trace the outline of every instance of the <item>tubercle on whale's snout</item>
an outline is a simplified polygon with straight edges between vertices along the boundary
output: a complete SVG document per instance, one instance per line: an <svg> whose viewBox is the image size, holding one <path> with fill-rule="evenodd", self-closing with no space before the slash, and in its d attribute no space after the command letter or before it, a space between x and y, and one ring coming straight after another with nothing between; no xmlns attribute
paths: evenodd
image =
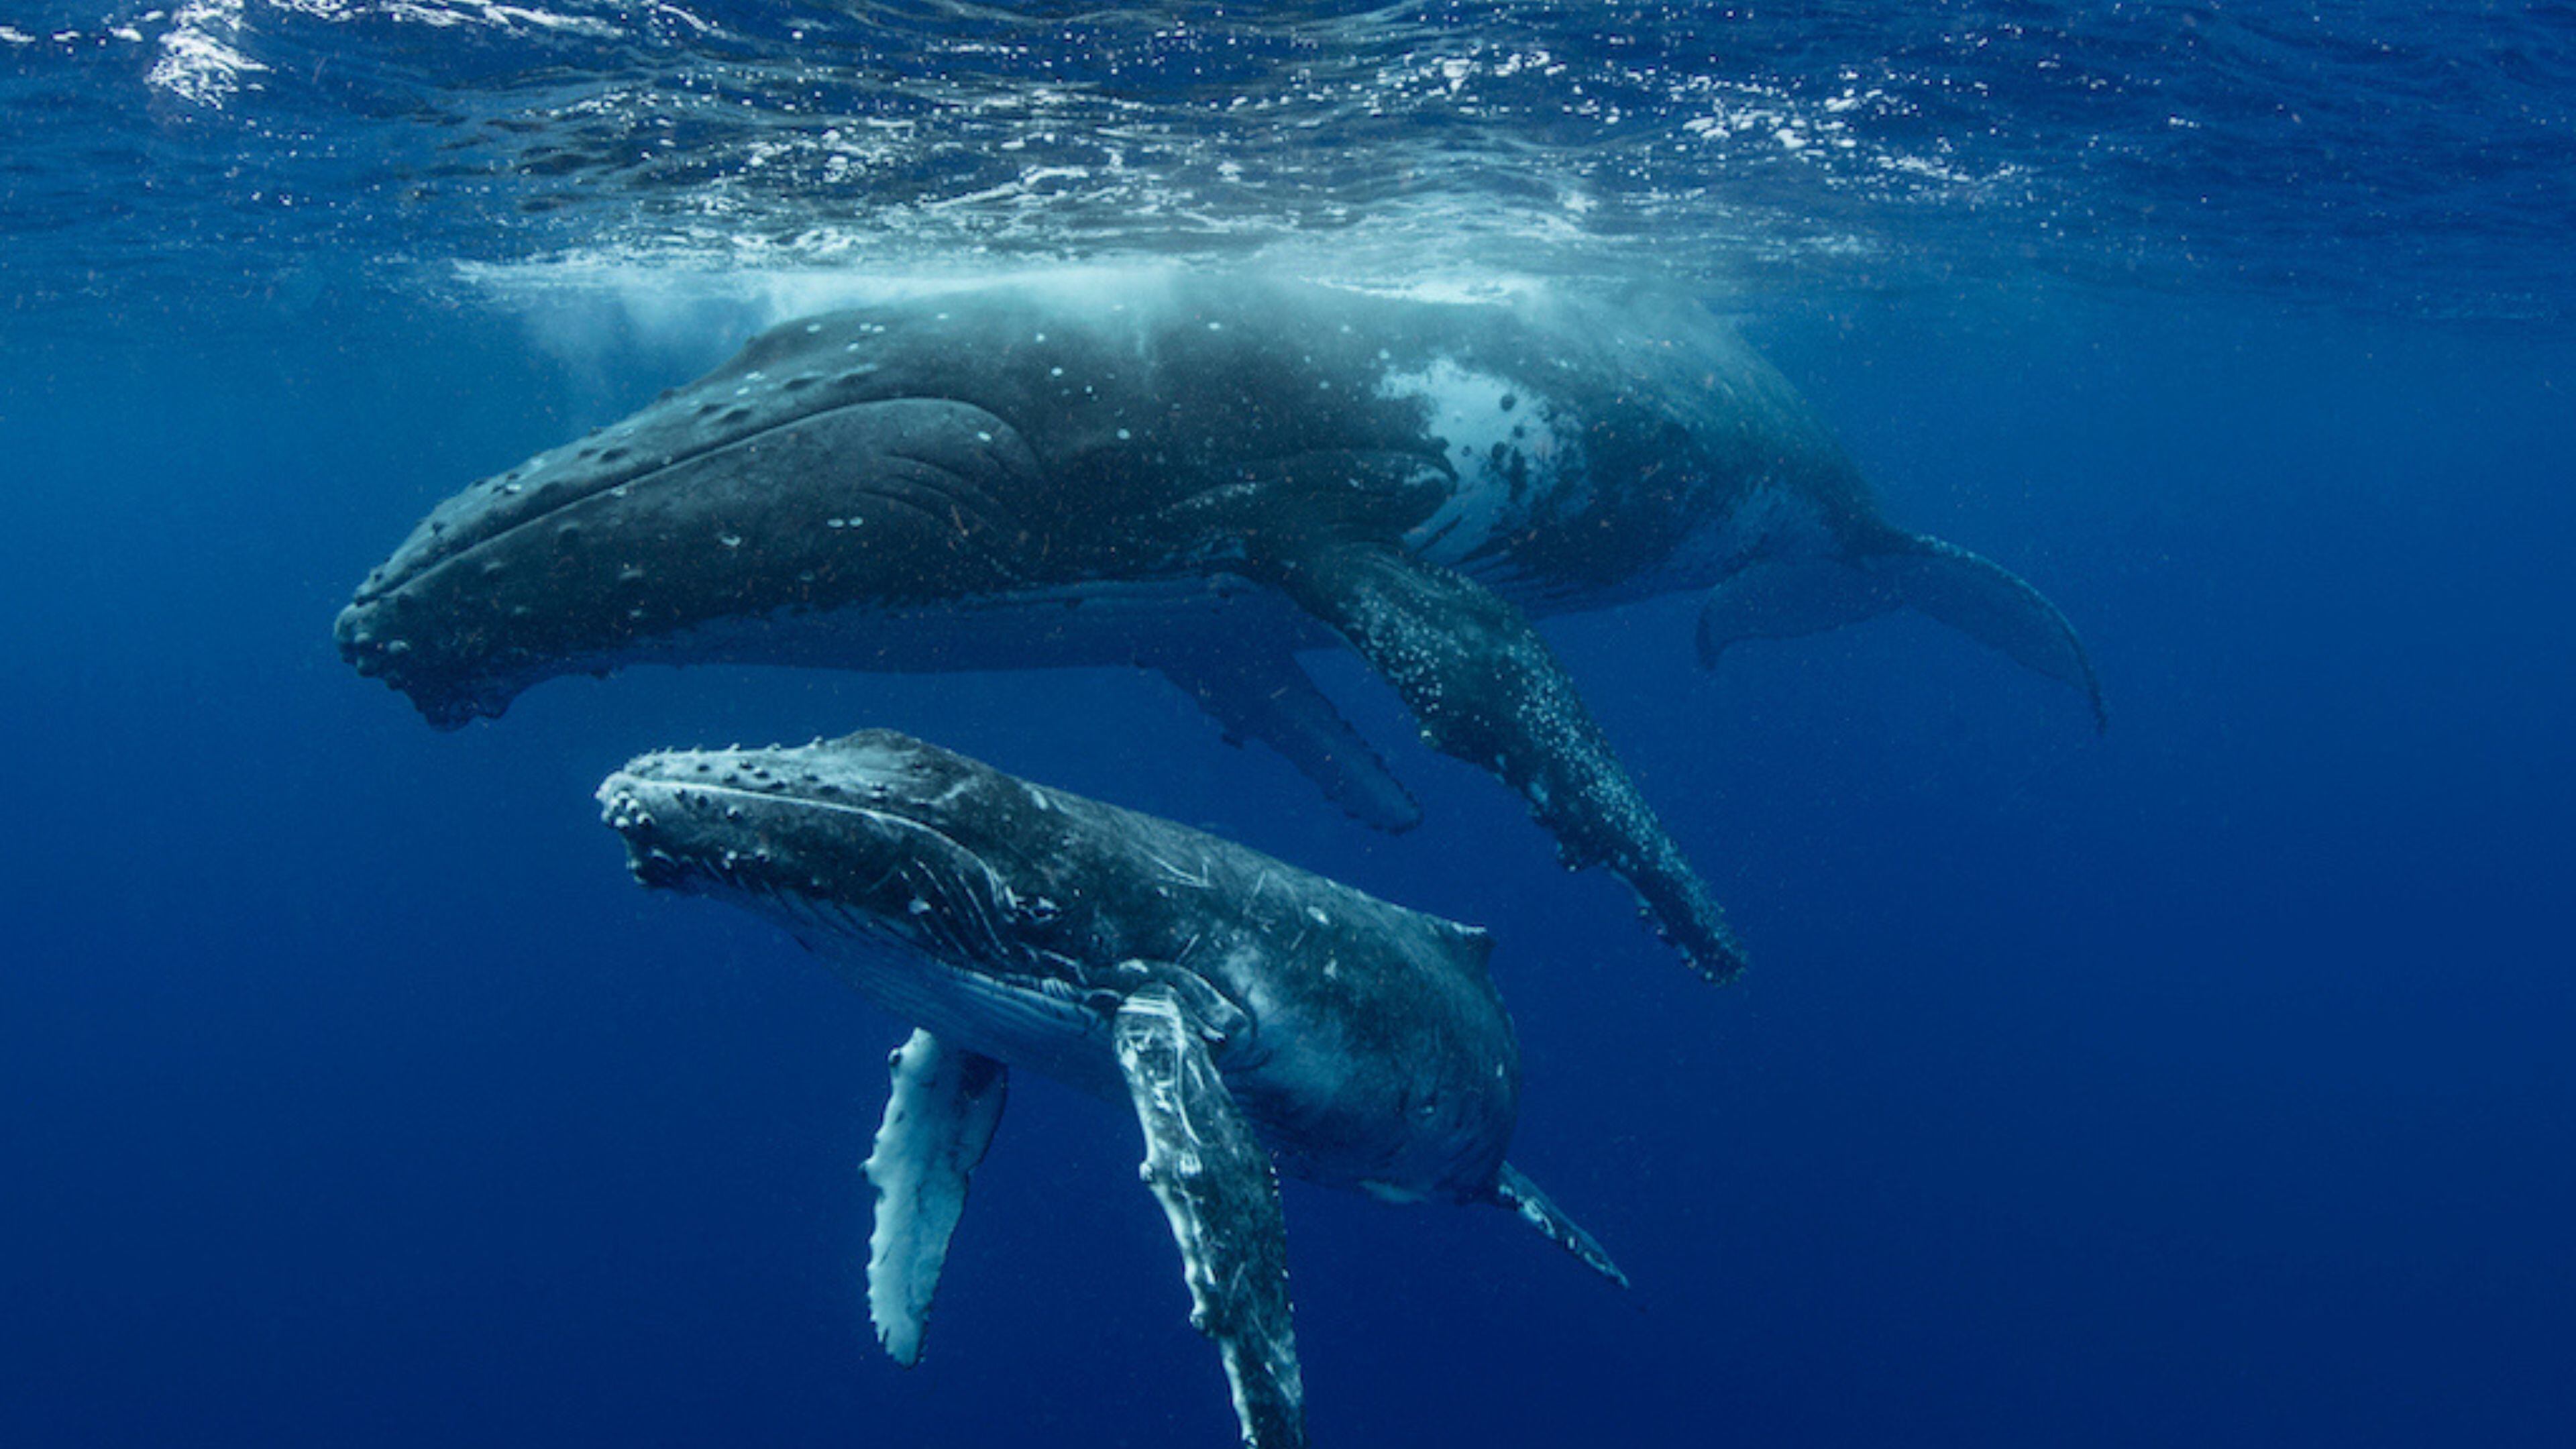
<svg viewBox="0 0 2576 1449"><path fill-rule="evenodd" d="M752 901L813 900L850 888L852 876L881 880L889 875L882 861L844 859L839 848L851 839L843 828L816 832L810 810L837 787L771 768L771 763L736 752L678 751L639 757L606 779L595 793L603 822L625 843L629 873L640 886L686 895L743 898Z"/></svg>
<svg viewBox="0 0 2576 1449"><path fill-rule="evenodd" d="M377 679L406 698L432 728L443 732L460 729L477 720L503 716L518 690L508 684L482 679L457 680L450 670L445 678L431 651L420 648L409 634L392 625L398 596L381 596L375 599L359 598L343 608L334 623L334 641L341 659L363 678Z"/></svg>
<svg viewBox="0 0 2576 1449"><path fill-rule="evenodd" d="M335 619L333 632L335 644L342 659L364 677L377 677L391 671L397 661L412 648L408 639L384 636L375 625L376 607L362 599L345 606Z"/></svg>
<svg viewBox="0 0 2576 1449"><path fill-rule="evenodd" d="M848 357L845 344L770 370L750 365L750 354L623 418L468 485L434 506L390 556L369 573L355 596L363 604L393 597L417 582L515 534L553 527L555 519L604 499L623 499L635 490L658 486L670 476L847 411L906 400L886 395L875 362ZM794 334L799 343L813 344L812 329Z"/></svg>
<svg viewBox="0 0 2576 1449"><path fill-rule="evenodd" d="M767 878L778 859L754 830L721 839L709 833L710 816L732 823L741 817L740 807L727 807L680 781L630 773L657 763L649 756L610 776L596 791L602 820L625 844L630 875L644 888L700 895L726 888L757 890L776 884Z"/></svg>
<svg viewBox="0 0 2576 1449"><path fill-rule="evenodd" d="M600 805L602 822L618 835L626 847L628 869L638 884L650 889L682 889L693 872L683 859L660 847L658 831L660 821L641 792L640 782L621 771L604 782L594 796Z"/></svg>
<svg viewBox="0 0 2576 1449"><path fill-rule="evenodd" d="M879 732L864 731L828 746L821 740L800 748L659 751L635 757L609 776L595 792L603 821L627 844L630 870L642 885L693 894L862 898L888 885L902 862L920 853L926 833L913 818L922 793L864 755ZM898 767L903 759L896 749L883 764Z"/></svg>

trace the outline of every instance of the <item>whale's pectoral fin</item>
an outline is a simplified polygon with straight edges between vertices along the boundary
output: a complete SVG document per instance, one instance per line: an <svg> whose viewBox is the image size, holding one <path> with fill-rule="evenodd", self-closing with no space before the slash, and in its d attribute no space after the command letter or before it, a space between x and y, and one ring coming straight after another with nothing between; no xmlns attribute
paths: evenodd
<svg viewBox="0 0 2576 1449"><path fill-rule="evenodd" d="M1698 643L1702 664L1713 666L1726 646L1745 638L1785 638L1820 632L1906 606L1973 637L2036 672L2072 685L2086 695L2099 729L2108 727L2100 686L2080 638L2060 611L2026 580L1976 554L1930 537L1890 531L1881 542L1843 555L1755 559L1712 589L1699 618Z"/></svg>
<svg viewBox="0 0 2576 1449"><path fill-rule="evenodd" d="M1546 1194L1508 1162L1502 1168L1494 1190L1494 1201L1512 1210L1527 1223L1589 1267L1622 1288L1630 1287L1629 1280L1592 1236L1557 1207Z"/></svg>
<svg viewBox="0 0 2576 1449"><path fill-rule="evenodd" d="M1141 1175L1165 1211L1182 1256L1195 1327L1219 1346L1244 1438L1250 1449L1290 1449L1307 1444L1286 1274L1284 1224L1272 1163L1220 1077L1209 1050L1210 1032L1168 985L1154 983L1129 996L1116 1014L1113 1045L1148 1145Z"/></svg>
<svg viewBox="0 0 2576 1449"><path fill-rule="evenodd" d="M878 1192L867 1273L871 1317L886 1352L907 1368L918 1361L926 1320L951 1235L962 1211L970 1175L986 1153L1003 1108L1008 1074L1003 1063L941 1042L927 1031L917 1031L891 1058L893 1089L864 1172Z"/></svg>
<svg viewBox="0 0 2576 1449"><path fill-rule="evenodd" d="M1348 640L1406 700L1433 748L1495 772L1524 796L1570 869L1604 863L1637 891L1648 916L1694 967L1716 981L1732 977L1744 961L1718 907L1615 757L1558 661L1519 612L1480 584L1381 542L1282 530L1254 538L1246 565Z"/></svg>
<svg viewBox="0 0 2576 1449"><path fill-rule="evenodd" d="M1261 647L1248 641L1240 649L1200 651L1153 660L1154 667L1198 703L1219 726L1230 744L1256 738L1276 751L1354 818L1383 831L1402 832L1420 823L1419 806L1374 748L1353 728L1286 650Z"/></svg>

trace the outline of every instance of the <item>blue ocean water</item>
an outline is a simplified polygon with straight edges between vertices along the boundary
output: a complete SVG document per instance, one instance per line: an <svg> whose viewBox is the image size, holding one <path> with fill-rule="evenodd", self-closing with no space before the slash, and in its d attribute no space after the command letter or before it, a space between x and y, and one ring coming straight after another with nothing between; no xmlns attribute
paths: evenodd
<svg viewBox="0 0 2576 1449"><path fill-rule="evenodd" d="M752 920L636 890L589 791L637 750L900 727L1046 781L1207 827L1409 904L1489 925L1527 1059L1517 1159L1615 1252L1638 1286L1618 1295L1493 1213L1390 1206L1290 1183L1290 1248L1313 1431L1320 1443L2560 1444L2576 1430L2576 993L2565 921L2575 807L2576 295L2576 11L2565 5L1554 7L491 4L478 0L21 1L0 18L0 757L12 762L0 936L0 1443L21 1444L672 1443L1223 1444L1234 1429L1122 1113L1029 1080L976 1184L920 1369L885 1363L866 1324L864 1157L901 1031ZM1545 625L1623 757L1730 908L1758 966L1724 991L1678 970L1610 880L1564 874L1507 791L1413 744L1401 707L1350 658L1316 672L1424 799L1425 826L1392 839L1344 821L1272 755L1233 748L1162 682L1126 671L890 677L697 668L545 685L496 722L441 736L335 657L329 622L355 582L437 498L695 377L758 323L875 281L1144 257L1396 282L1685 287L1741 325L1827 414L1898 519L2014 565L2079 623L2111 693L2106 737L2064 692L1925 622L1898 618L1694 665L1686 597Z"/></svg>

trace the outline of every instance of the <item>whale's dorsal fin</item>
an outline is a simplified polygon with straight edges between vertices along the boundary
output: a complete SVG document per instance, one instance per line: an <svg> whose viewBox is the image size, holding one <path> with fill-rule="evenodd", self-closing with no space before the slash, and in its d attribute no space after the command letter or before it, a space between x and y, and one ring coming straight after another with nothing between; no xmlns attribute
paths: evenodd
<svg viewBox="0 0 2576 1449"><path fill-rule="evenodd" d="M1507 1163L1502 1166L1494 1191L1495 1202L1512 1210L1534 1228L1588 1266L1623 1289L1631 1286L1628 1278L1590 1234L1559 1209L1546 1194L1516 1168Z"/></svg>
<svg viewBox="0 0 2576 1449"><path fill-rule="evenodd" d="M1285 1233L1273 1165L1213 1065L1205 1030L1168 985L1154 982L1139 989L1119 1007L1113 1030L1114 1049L1147 1142L1142 1177L1164 1209L1182 1256L1194 1325L1220 1348L1247 1449L1302 1449L1307 1443L1285 1265Z"/></svg>
<svg viewBox="0 0 2576 1449"><path fill-rule="evenodd" d="M962 1211L970 1176L989 1146L1006 1098L1007 1068L1001 1062L944 1043L926 1031L917 1030L890 1060L893 1088L864 1173L878 1191L867 1272L870 1312L881 1343L895 1360L908 1368L918 1361L924 1329L950 1237Z"/></svg>
<svg viewBox="0 0 2576 1449"><path fill-rule="evenodd" d="M2098 729L2108 728L2101 688L2081 639L2063 614L2028 581L1982 557L1932 537L1887 530L1884 537L1840 555L1822 554L1761 558L1749 562L1710 591L1699 618L1698 647L1703 665L1713 666L1725 648L1741 639L1795 637L1823 631L1907 606L1948 625L2041 674L2067 683L2087 695Z"/></svg>
<svg viewBox="0 0 2576 1449"><path fill-rule="evenodd" d="M1522 795L1570 868L1605 864L1634 888L1654 924L1696 970L1721 982L1738 972L1745 960L1719 908L1617 759L1559 662L1519 612L1481 584L1439 565L1410 557L1390 542L1282 527L1248 540L1246 567L1342 635L1405 699L1431 747L1496 773Z"/></svg>
<svg viewBox="0 0 2576 1449"><path fill-rule="evenodd" d="M1255 738L1279 753L1352 816L1378 829L1399 833L1420 823L1420 807L1372 746L1343 717L1286 649L1230 640L1226 646L1155 658L1152 666L1191 697L1214 719L1231 744Z"/></svg>

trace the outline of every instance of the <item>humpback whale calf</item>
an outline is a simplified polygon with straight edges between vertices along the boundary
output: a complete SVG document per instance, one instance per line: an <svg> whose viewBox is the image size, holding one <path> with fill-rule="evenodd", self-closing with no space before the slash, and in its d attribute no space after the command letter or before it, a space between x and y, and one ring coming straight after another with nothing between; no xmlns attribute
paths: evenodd
<svg viewBox="0 0 2576 1449"><path fill-rule="evenodd" d="M1595 1242L1504 1160L1518 1105L1517 1040L1486 969L1487 934L1400 907L1180 825L1047 788L891 731L869 731L803 748L647 754L608 777L597 795L643 885L728 901L780 922L872 1001L918 1028L891 1060L893 1087L865 1172L878 1193L867 1274L871 1315L886 1350L906 1366L917 1361L928 1308L974 1171L996 1131L1010 1068L1028 1068L1131 1107L1145 1137L1144 1179L1165 1210L1182 1256L1194 1324L1218 1345L1246 1445L1269 1449L1306 1443L1275 1170L1400 1201L1437 1200L1505 1206L1613 1281L1626 1282Z"/></svg>
<svg viewBox="0 0 2576 1449"><path fill-rule="evenodd" d="M1604 864L1636 889L1649 919L1702 972L1723 979L1742 959L1717 905L1635 787L1527 616L1707 589L1697 640L1704 663L1738 639L1807 633L1907 605L2101 700L2081 643L2055 607L2004 568L1881 519L1856 469L1785 379L1696 306L1644 309L1537 291L1479 303L1414 300L1251 276L1173 271L1031 279L913 296L777 326L707 377L582 440L540 455L443 502L359 588L335 630L344 658L399 690L440 727L494 714L540 679L643 662L730 661L906 671L1132 663L1158 670L1199 700L1231 739L1265 741L1363 820L1400 830L1418 816L1412 798L1301 670L1295 652L1347 643L1400 693L1431 746L1495 773L1522 795L1570 868Z"/></svg>

